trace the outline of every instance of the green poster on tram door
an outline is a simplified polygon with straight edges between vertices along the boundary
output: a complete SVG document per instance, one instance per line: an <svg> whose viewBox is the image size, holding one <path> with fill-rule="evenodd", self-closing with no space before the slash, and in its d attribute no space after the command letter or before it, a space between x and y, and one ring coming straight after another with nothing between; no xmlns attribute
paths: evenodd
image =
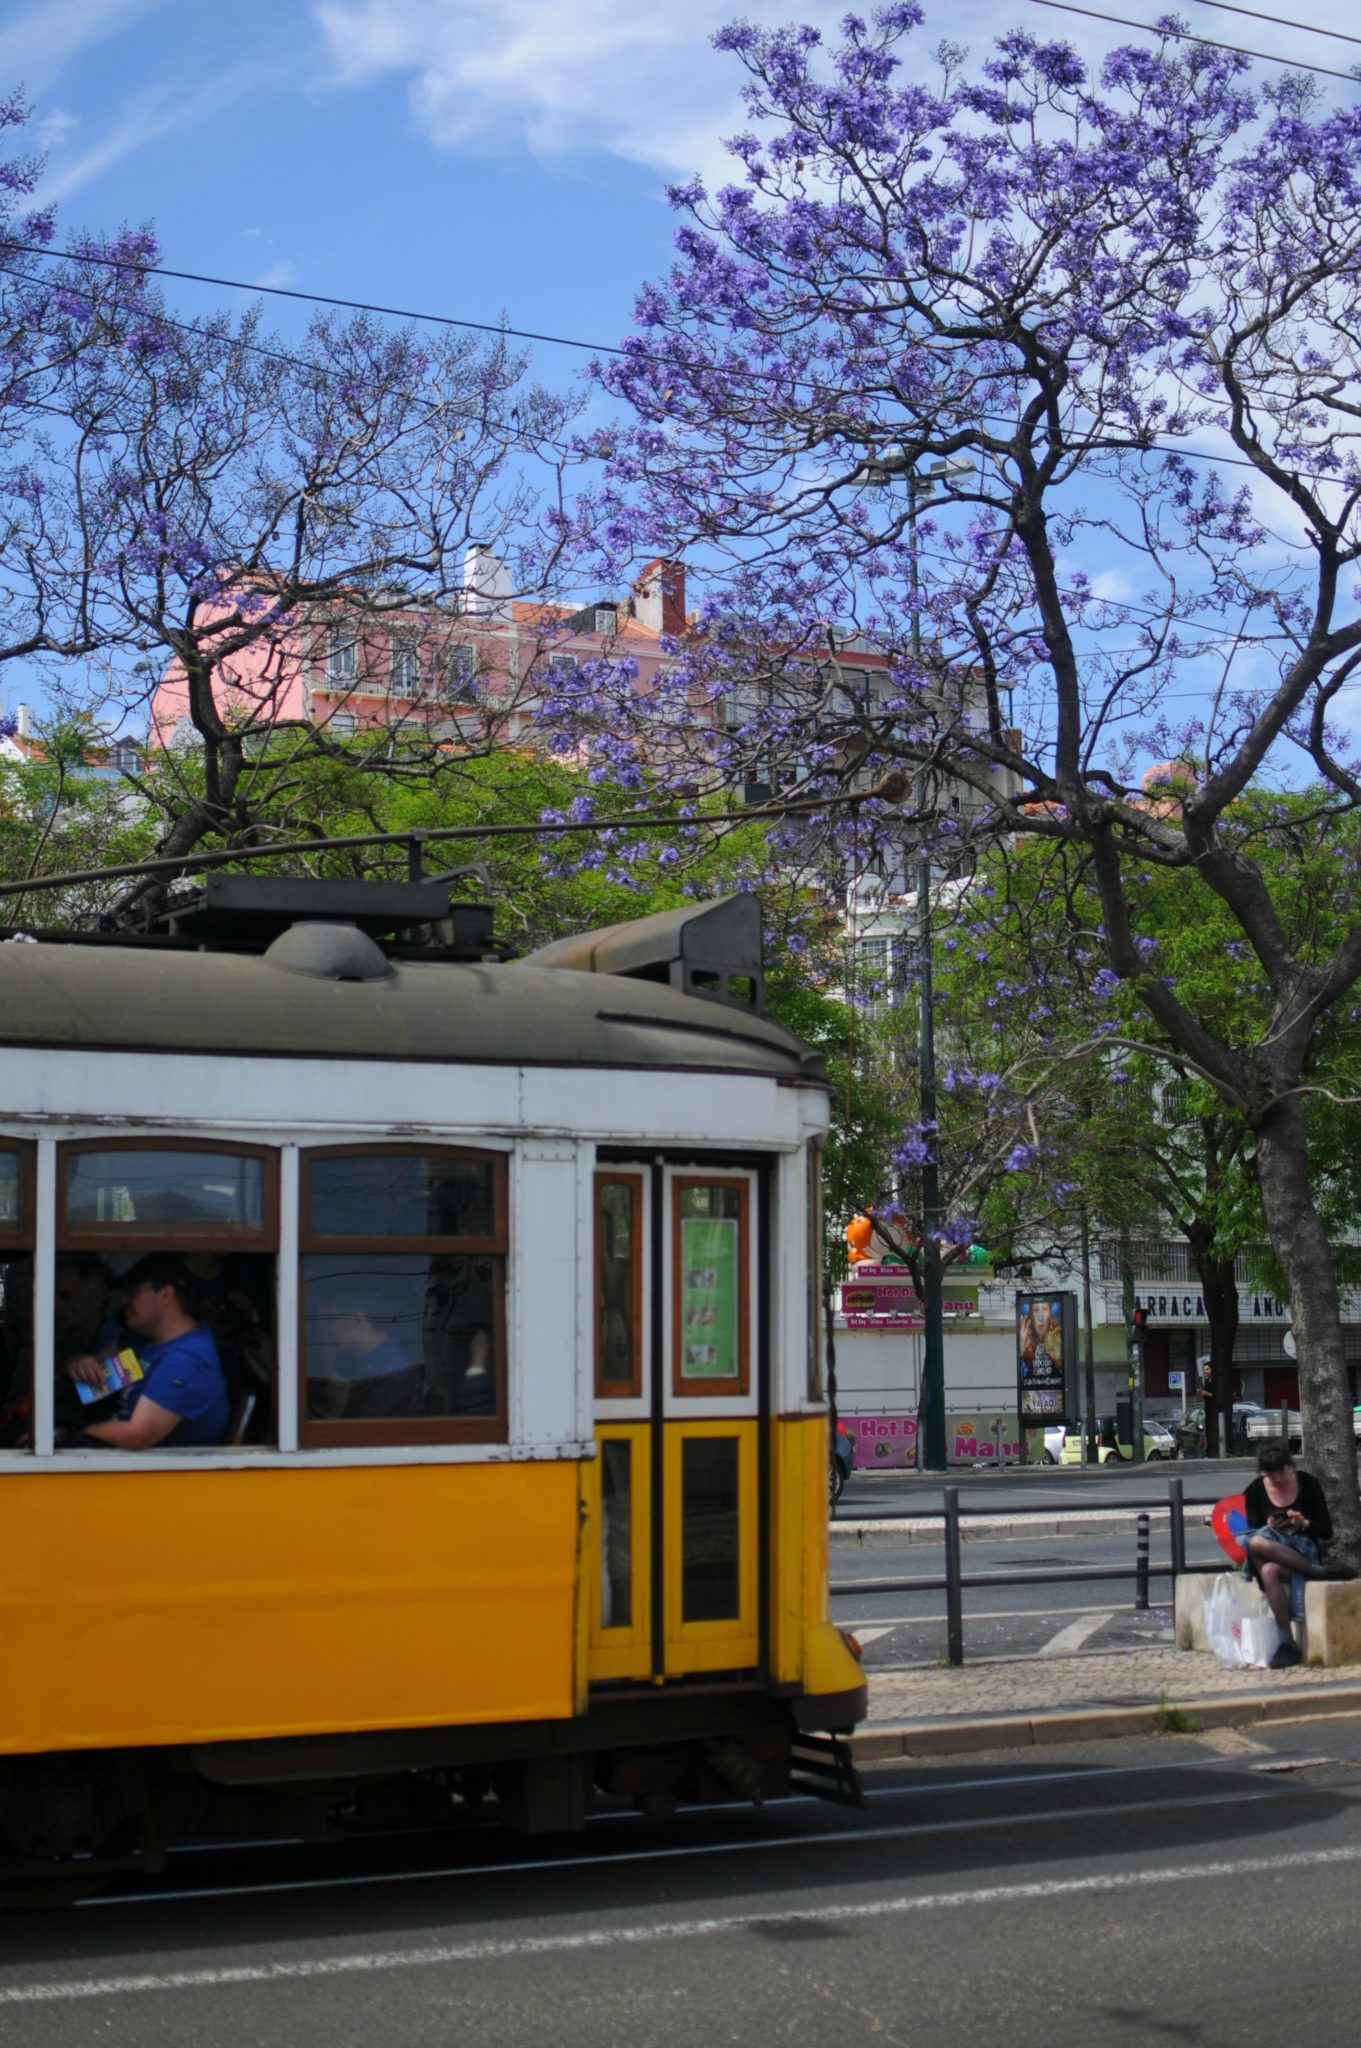
<svg viewBox="0 0 1361 2048"><path fill-rule="evenodd" d="M682 1218L681 1226L682 1378L737 1378L740 1371L738 1257L738 1221L734 1218Z"/></svg>

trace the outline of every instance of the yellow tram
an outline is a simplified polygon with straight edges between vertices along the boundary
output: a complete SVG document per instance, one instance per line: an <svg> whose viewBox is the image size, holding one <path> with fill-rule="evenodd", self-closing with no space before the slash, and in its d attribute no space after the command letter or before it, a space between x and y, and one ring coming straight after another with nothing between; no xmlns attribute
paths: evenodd
<svg viewBox="0 0 1361 2048"><path fill-rule="evenodd" d="M650 1802L781 1793L801 1770L846 1783L840 1732L864 1714L863 1674L827 1611L827 1419L818 1336L818 1152L828 1109L817 1059L762 1014L758 911L749 897L619 927L508 964L493 956L487 915L432 883L354 885L214 876L146 938L6 944L0 981L0 1265L6 1393L0 1453L0 1877L152 1866L175 1843L286 1829L317 1837L373 1825L436 1825L490 1793L507 1823L532 1832L581 1825L593 1784ZM151 1253L183 1262L198 1315L218 1333L231 1417L214 1442L113 1450L84 1434L69 1357L117 1320L120 1276Z"/></svg>

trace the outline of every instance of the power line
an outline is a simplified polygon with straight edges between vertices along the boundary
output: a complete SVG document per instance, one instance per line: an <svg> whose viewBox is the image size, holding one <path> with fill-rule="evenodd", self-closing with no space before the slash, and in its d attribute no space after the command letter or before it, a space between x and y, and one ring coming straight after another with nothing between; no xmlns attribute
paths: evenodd
<svg viewBox="0 0 1361 2048"><path fill-rule="evenodd" d="M1325 37L1361 47L1361 37L1338 31L1318 25L1269 14L1250 8L1229 4L1229 0L1196 0L1196 4L1207 6L1217 10L1245 16L1274 25L1284 26L1296 31Z"/></svg>
<svg viewBox="0 0 1361 2048"><path fill-rule="evenodd" d="M668 826L675 830L734 828L766 819L818 815L826 810L871 802L881 793L873 787L865 790L833 793L814 799L751 806L742 811L678 816L673 812L626 814L612 818L546 823L542 821L425 828L317 838L170 857L0 883L0 897L97 882L166 874L183 875L253 859L361 848L459 840L478 840L516 836L554 837ZM901 801L889 793L888 801Z"/></svg>
<svg viewBox="0 0 1361 2048"><path fill-rule="evenodd" d="M299 302L520 339L535 340L580 351L645 362L677 375L713 365L679 365L656 352L628 350L592 340L493 324L440 313L389 308L379 304L191 272L83 252L62 251L20 242L0 242L0 246L70 264L89 263L114 270L135 269L141 274L209 285L219 289L282 297ZM1224 454L1151 440L1146 443L1133 440L1093 444L1112 453L1165 454L1188 460L1240 467L1261 475L1260 467L1245 456ZM738 372L724 365L723 376L760 384L784 381L778 372L750 365ZM246 346L306 370L317 367L297 357L253 343L237 343L230 337L223 337L233 345ZM204 328L158 313L168 326L202 337ZM1292 471L1301 481L1320 483L1346 481L1320 472ZM1016 424L1002 415L979 414L979 419L1004 427ZM567 456L580 451L544 437L544 444ZM1033 0L1033 4L1062 8L1065 0ZM807 379L793 379L795 386L802 382L816 395L816 387ZM1090 10L1065 6L1064 11L1086 13ZM9 275L23 279L23 272L5 271ZM1116 21L1118 16L1092 17Z"/></svg>
<svg viewBox="0 0 1361 2048"><path fill-rule="evenodd" d="M1117 25L1161 38L1170 38L1263 61L1283 64L1293 70L1304 70L1346 82L1355 87L1361 86L1361 81L1354 72L1345 72L1299 60L1285 59L1278 54L1226 43L1174 28L1167 24L1150 24L1072 4L1074 0L1031 0L1031 4Z"/></svg>

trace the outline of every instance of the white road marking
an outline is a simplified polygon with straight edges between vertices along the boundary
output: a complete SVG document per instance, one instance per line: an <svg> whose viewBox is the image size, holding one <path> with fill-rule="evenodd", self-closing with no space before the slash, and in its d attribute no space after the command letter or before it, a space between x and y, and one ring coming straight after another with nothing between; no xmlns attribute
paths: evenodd
<svg viewBox="0 0 1361 2048"><path fill-rule="evenodd" d="M1114 1610L1101 1610L1093 1614L1084 1616L1063 1628L1033 1653L1038 1658L1043 1658L1070 1655L1082 1647L1084 1643L1104 1625L1116 1619Z"/></svg>
<svg viewBox="0 0 1361 2048"><path fill-rule="evenodd" d="M805 1911L744 1912L698 1919L580 1930L572 1933L474 1940L409 1949L108 1977L52 1981L0 1988L0 2005L19 2006L78 2002L124 1995L303 1981L435 1966L600 1951L740 1933L765 1926L814 1928L929 1912L1071 1898L1200 1881L1230 1879L1347 1864L1361 1860L1361 1845L1096 1875L857 1901Z"/></svg>
<svg viewBox="0 0 1361 2048"><path fill-rule="evenodd" d="M883 1637L891 1633L900 1625L897 1621L868 1628L851 1624L851 1631L862 1648L868 1647Z"/></svg>
<svg viewBox="0 0 1361 2048"><path fill-rule="evenodd" d="M347 1875L342 1877L285 1879L248 1884L198 1887L85 1901L87 1908L154 1904L467 1878L486 1879L505 1875L605 1867L651 1861L800 1849L815 1850L825 1845L977 1832L1011 1826L1141 1815L1168 1808L1183 1812L1194 1808L1257 1802L1280 1795L1259 1790L1061 1808L1056 1810L822 1831L814 1834L761 1836L755 1839L606 1852L602 1854L518 1860L513 1862Z"/></svg>

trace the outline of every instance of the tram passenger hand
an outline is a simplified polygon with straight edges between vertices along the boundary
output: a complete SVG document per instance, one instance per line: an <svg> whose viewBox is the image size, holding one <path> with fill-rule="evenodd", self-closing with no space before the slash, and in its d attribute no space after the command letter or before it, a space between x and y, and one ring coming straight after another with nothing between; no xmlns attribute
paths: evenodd
<svg viewBox="0 0 1361 2048"><path fill-rule="evenodd" d="M105 1383L104 1371L100 1360L88 1354L69 1359L63 1369L72 1380L77 1380L97 1391L103 1391Z"/></svg>

